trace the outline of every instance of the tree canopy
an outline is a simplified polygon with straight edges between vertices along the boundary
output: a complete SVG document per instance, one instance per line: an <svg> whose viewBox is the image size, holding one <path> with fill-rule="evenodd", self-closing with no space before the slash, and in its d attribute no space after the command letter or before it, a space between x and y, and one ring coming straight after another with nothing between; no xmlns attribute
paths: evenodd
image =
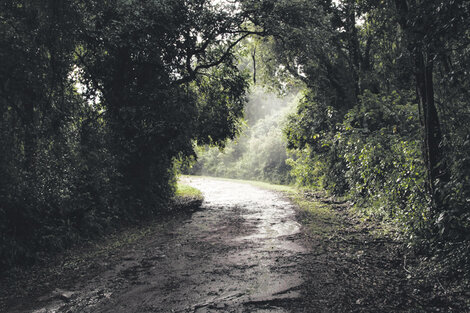
<svg viewBox="0 0 470 313"><path fill-rule="evenodd" d="M468 1L422 1L408 0L362 1L350 0L336 1L320 0L319 1L241 1L244 10L253 16L251 21L268 35L257 39L258 82L279 89L294 85L302 90L303 95L298 102L296 112L287 116L284 131L286 146L291 157L287 162L291 169L290 173L299 185L309 188L321 188L332 194L348 197L362 213L396 224L410 243L434 259L443 261L449 273L468 267L470 220L469 193L470 181L469 152L470 120L467 90L469 85L470 9Z"/></svg>
<svg viewBox="0 0 470 313"><path fill-rule="evenodd" d="M223 147L240 133L250 83L268 85L281 94L292 88L301 90L295 113L288 115L285 122L265 120L265 125L283 125L284 139L275 131L266 150L280 152L261 177L285 182L295 179L299 185L310 188L322 188L333 194L349 197L363 213L396 223L410 242L434 255L445 256L454 269L468 266L470 251L470 110L468 92L470 84L470 2L462 0L332 0L258 1L157 0L59 1L5 0L0 5L0 143L4 148L0 154L0 250L2 266L39 258L44 251L60 249L82 238L98 234L114 224L154 215L164 211L174 191L175 163L195 155L194 146L199 145ZM281 175L269 175L269 167ZM246 159L255 164L253 154Z"/></svg>
<svg viewBox="0 0 470 313"><path fill-rule="evenodd" d="M212 4L208 1L165 0L161 1L2 1L1 18L0 78L1 84L1 143L4 148L1 154L0 181L1 258L3 265L23 259L34 259L39 250L60 248L72 242L79 232L86 237L100 232L119 220L129 220L154 214L164 209L173 192L174 171L173 164L176 159L192 155L194 143L223 146L227 138L234 138L238 132L248 85L246 76L237 66L234 46L253 32L246 27L246 15L231 10L231 4Z"/></svg>

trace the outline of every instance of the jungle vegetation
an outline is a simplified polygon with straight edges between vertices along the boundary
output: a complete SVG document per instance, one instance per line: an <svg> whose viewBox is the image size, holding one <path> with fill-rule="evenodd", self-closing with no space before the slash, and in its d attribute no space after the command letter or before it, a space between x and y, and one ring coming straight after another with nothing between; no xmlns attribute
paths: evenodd
<svg viewBox="0 0 470 313"><path fill-rule="evenodd" d="M60 1L2 0L0 12L0 228L0 254L2 267L38 259L47 251L60 250L81 239L95 236L115 225L164 213L175 190L176 166L195 156L195 147L226 147L236 166L223 173L209 168L214 164L216 149L200 155L200 167L216 174L296 184L308 188L321 188L332 194L348 197L366 214L395 223L409 242L451 275L470 278L470 96L470 2L462 0L250 0L228 1L185 0L154 0ZM293 110L279 108L261 118L244 109L250 85L263 85L280 94L297 93ZM236 139L244 125L251 126L249 133ZM263 151L273 152L270 157L256 158ZM227 142L234 139L242 143L237 147ZM291 112L283 118L282 109Z"/></svg>
<svg viewBox="0 0 470 313"><path fill-rule="evenodd" d="M468 90L470 86L470 4L464 1L379 0L308 1L245 1L245 10L255 13L253 23L267 32L266 36L258 36L251 44L253 67L251 74L258 78L257 84L283 94L290 88L298 92L295 111L278 119L283 131L281 137L266 130L264 139L256 132L263 122L250 129L239 141L229 145L226 156L217 155L214 149L199 154L201 162L194 167L202 173L281 182L295 181L298 186L309 189L321 189L332 195L347 197L361 214L395 225L404 239L430 262L430 270L445 273L448 277L463 278L469 283L470 253L470 111ZM276 154L287 161L281 179L264 174L262 164L269 164L273 150L268 143L282 137L287 150ZM256 147L246 145L252 141Z"/></svg>
<svg viewBox="0 0 470 313"><path fill-rule="evenodd" d="M242 179L264 181L279 184L291 184L295 181L291 175L291 166L287 163L288 157L287 144L282 130L285 126L287 114L292 111L295 105L296 97L292 95L281 97L277 94L267 92L260 87L256 87L250 93L245 107L244 122L242 126L240 135L236 138L227 142L224 148L205 146L200 147L196 150L197 156L197 162L191 164L190 168L183 169L183 173Z"/></svg>
<svg viewBox="0 0 470 313"><path fill-rule="evenodd" d="M206 1L120 1L55 1L3 0L0 9L0 165L0 263L3 268L40 259L47 252L60 250L79 240L93 237L111 227L155 215L165 211L175 191L175 160L192 155L194 142L201 144L222 145L227 138L234 138L238 131L248 85L246 74L239 70L233 51L235 44L255 32L247 29L247 16L228 7L223 9Z"/></svg>

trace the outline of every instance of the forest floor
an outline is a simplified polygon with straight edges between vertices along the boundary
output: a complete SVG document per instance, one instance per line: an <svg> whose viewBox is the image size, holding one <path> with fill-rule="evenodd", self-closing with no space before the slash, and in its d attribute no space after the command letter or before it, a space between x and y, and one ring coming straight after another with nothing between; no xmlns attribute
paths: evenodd
<svg viewBox="0 0 470 313"><path fill-rule="evenodd" d="M55 257L48 263L10 273L0 279L0 312L284 312L470 312L460 297L454 298L447 293L441 282L418 279L412 272L416 257L406 253L403 244L385 235L380 226L370 221L363 221L352 214L348 203L313 193L295 193L288 188L271 186L272 191L235 181L187 176L184 182L203 191L205 200L201 208L194 211L194 200L180 204L181 214L152 221L109 236L98 243L89 244Z"/></svg>

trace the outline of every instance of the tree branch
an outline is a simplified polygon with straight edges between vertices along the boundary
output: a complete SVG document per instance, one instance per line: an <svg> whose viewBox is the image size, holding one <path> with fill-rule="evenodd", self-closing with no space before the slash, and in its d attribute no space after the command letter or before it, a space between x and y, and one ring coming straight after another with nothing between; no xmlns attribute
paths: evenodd
<svg viewBox="0 0 470 313"><path fill-rule="evenodd" d="M186 57L186 68L188 72L188 75L179 79L174 81L172 85L180 85L192 81L196 76L200 70L207 69L217 66L223 63L230 55L233 48L244 39L251 35L260 33L258 32L242 31L243 35L241 35L238 39L234 41L230 44L228 46L220 57L215 61L204 64L198 65L194 68L191 67L191 58L197 54L189 53ZM204 45L206 46L205 49L210 45L209 39ZM200 53L204 52L206 50L201 50Z"/></svg>

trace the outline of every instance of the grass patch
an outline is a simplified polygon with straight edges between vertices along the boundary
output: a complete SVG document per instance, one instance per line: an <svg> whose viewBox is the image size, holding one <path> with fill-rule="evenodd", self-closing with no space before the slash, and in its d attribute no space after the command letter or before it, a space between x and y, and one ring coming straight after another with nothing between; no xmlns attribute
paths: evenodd
<svg viewBox="0 0 470 313"><path fill-rule="evenodd" d="M284 192L290 194L295 194L298 192L295 187L286 185L280 185L263 182L258 181L240 180L236 180L242 183L247 183L257 187L274 191L279 191Z"/></svg>
<svg viewBox="0 0 470 313"><path fill-rule="evenodd" d="M201 191L195 188L180 182L178 182L176 191L175 196L178 197L188 197L192 198L203 199L203 196Z"/></svg>
<svg viewBox="0 0 470 313"><path fill-rule="evenodd" d="M330 237L335 234L340 226L341 222L339 218L328 204L323 203L319 201L315 201L310 199L306 199L303 194L297 193L289 196L292 202L296 204L299 208L299 219L306 229L308 234L311 235L325 237Z"/></svg>
<svg viewBox="0 0 470 313"><path fill-rule="evenodd" d="M261 188L274 191L278 191L290 193L297 193L297 189L295 187L287 185L280 185L268 183L266 182L249 180L237 179L226 178L209 176L186 175L182 175L181 177L190 179L191 177L206 178L215 180L228 181L236 182L241 183L248 184Z"/></svg>

